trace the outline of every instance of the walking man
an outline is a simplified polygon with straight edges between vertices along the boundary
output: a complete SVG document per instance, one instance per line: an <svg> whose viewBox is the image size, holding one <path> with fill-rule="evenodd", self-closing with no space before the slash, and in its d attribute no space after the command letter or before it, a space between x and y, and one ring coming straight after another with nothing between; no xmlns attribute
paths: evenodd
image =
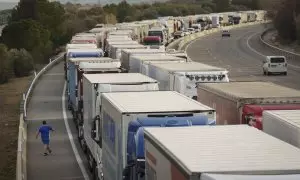
<svg viewBox="0 0 300 180"><path fill-rule="evenodd" d="M40 126L38 131L36 135L36 138L38 138L39 134L41 134L41 138L42 142L44 145L44 150L45 148L44 155L45 156L47 156L49 151L50 154L53 151L50 148L49 143L50 145L50 131L54 131L52 127L48 125L46 121L43 121L42 124L42 126Z"/></svg>

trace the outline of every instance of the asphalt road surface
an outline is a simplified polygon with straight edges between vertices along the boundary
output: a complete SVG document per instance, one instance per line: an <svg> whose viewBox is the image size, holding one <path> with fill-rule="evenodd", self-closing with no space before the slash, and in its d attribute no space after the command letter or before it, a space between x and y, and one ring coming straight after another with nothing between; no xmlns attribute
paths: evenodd
<svg viewBox="0 0 300 180"><path fill-rule="evenodd" d="M222 38L220 33L216 33L196 40L187 46L186 51L190 58L194 61L225 68L229 71L230 80L245 81L270 81L275 83L281 85L297 89L300 89L300 83L299 79L300 75L300 59L288 59L288 76L280 75L263 76L262 62L266 56L273 55L280 55L280 53L276 53L263 45L260 41L259 37L266 27L265 25L257 25L249 27L231 30L231 37L227 38L227 37Z"/></svg>
<svg viewBox="0 0 300 180"><path fill-rule="evenodd" d="M43 75L34 89L31 100L28 107L28 114L27 118L28 122L27 163L27 179L32 180L77 180L88 180L90 175L87 175L87 172L84 167L86 167L86 159L82 152L77 140L77 132L68 110L64 111L62 100L64 85L63 63L60 63ZM38 128L41 124L42 120L46 120L55 130L55 132L51 134L51 140L52 154L47 156L43 156L43 146L40 139L36 139L35 135Z"/></svg>

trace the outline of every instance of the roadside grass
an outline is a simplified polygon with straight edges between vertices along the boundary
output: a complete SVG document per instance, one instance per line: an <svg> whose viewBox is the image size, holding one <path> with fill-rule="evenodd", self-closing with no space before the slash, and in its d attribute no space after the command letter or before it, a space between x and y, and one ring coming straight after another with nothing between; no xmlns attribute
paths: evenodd
<svg viewBox="0 0 300 180"><path fill-rule="evenodd" d="M11 79L8 83L0 85L0 180L10 180L15 179L16 162L17 150L18 130L19 122L20 102L23 94L26 90L32 77L25 77L21 78L15 78Z"/></svg>

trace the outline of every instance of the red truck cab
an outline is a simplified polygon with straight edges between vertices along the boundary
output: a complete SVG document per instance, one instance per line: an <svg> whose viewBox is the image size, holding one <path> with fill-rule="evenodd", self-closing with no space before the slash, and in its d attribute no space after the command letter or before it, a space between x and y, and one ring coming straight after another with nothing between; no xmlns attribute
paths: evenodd
<svg viewBox="0 0 300 180"><path fill-rule="evenodd" d="M244 124L248 124L256 128L261 130L263 129L262 124L262 114L264 110L299 110L300 108L300 104L278 104L276 105L244 105L242 112L242 123Z"/></svg>
<svg viewBox="0 0 300 180"><path fill-rule="evenodd" d="M143 40L144 45L154 45L158 46L162 45L162 42L160 37L158 36L146 36Z"/></svg>

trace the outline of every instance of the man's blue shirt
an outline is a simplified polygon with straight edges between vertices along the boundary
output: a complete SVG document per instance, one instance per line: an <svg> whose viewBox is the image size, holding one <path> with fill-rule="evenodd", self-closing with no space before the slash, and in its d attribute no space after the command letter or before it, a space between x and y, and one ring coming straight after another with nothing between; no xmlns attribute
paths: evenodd
<svg viewBox="0 0 300 180"><path fill-rule="evenodd" d="M39 128L39 132L41 133L41 139L44 140L49 140L50 129L51 130L53 130L51 126L47 125L43 125Z"/></svg>

